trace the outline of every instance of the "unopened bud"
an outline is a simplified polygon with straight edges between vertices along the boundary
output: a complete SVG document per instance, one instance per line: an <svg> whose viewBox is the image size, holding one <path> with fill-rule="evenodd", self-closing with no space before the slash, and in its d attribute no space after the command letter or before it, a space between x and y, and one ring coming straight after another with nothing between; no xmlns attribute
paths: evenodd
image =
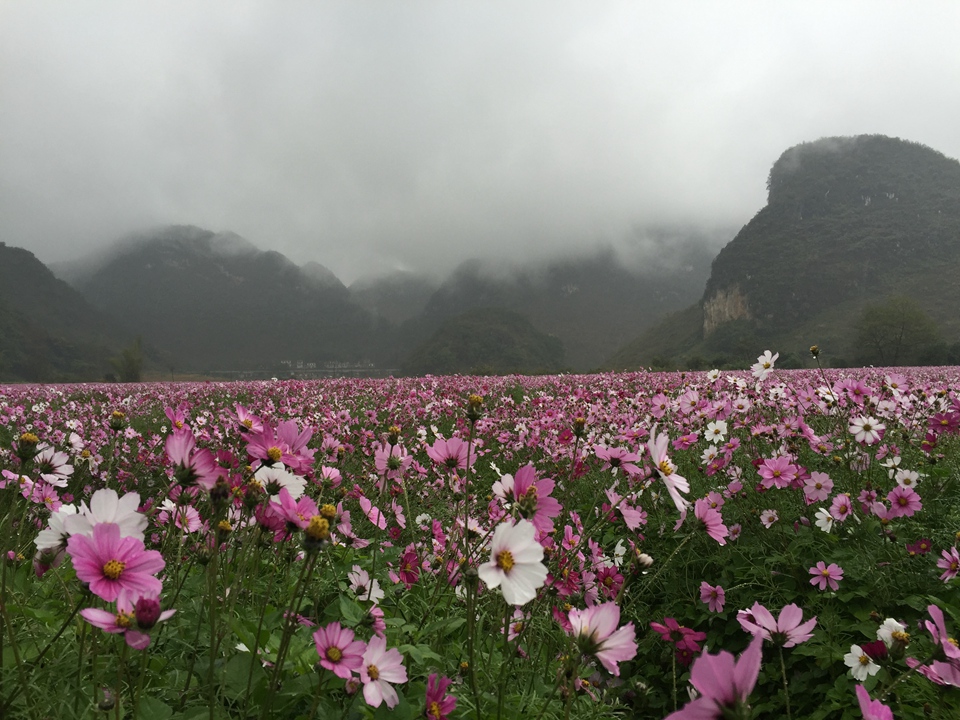
<svg viewBox="0 0 960 720"><path fill-rule="evenodd" d="M141 597L137 602L134 609L134 613L138 627L143 630L148 630L154 627L160 618L161 610L159 601L155 598Z"/></svg>

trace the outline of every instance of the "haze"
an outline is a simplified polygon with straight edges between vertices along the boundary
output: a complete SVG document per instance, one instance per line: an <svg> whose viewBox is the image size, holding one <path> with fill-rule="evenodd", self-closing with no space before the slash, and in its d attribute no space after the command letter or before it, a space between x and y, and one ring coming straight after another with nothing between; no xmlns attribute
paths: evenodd
<svg viewBox="0 0 960 720"><path fill-rule="evenodd" d="M261 248L278 250L297 262L320 261L344 280L397 268L445 271L472 255L488 255L508 261L534 260L599 246L636 244L647 227L738 228L764 205L768 168L788 146L825 136L879 133L921 142L951 157L960 157L957 31L960 3L809 2L170 2L24 2L0 2L0 241L30 249L46 262L74 259L133 231L169 223L237 232Z"/></svg>

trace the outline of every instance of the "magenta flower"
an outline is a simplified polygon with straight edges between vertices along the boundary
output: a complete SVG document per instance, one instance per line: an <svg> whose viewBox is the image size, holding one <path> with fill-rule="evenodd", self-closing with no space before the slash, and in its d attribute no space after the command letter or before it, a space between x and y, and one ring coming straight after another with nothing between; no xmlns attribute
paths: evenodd
<svg viewBox="0 0 960 720"><path fill-rule="evenodd" d="M775 620L769 610L755 602L751 610L742 610L738 612L738 620L745 631L754 635L759 635L786 649L806 641L812 637L811 631L816 624L816 616L805 622L802 622L803 611L795 604L789 604L781 610L779 617Z"/></svg>
<svg viewBox="0 0 960 720"><path fill-rule="evenodd" d="M612 601L581 610L571 609L568 615L572 635L576 637L582 652L596 657L607 671L614 675L619 676L618 662L629 660L635 656L637 651L634 624L630 622L618 629L620 617L620 608Z"/></svg>
<svg viewBox="0 0 960 720"><path fill-rule="evenodd" d="M407 674L402 662L402 656L396 648L386 649L386 640L378 636L373 636L362 656L360 671L360 678L364 685L363 690L364 699L372 707L376 708L385 702L388 708L393 709L399 702L399 698L391 683L407 682Z"/></svg>
<svg viewBox="0 0 960 720"><path fill-rule="evenodd" d="M425 713L426 717L432 720L448 720L450 713L456 708L457 700L456 696L445 694L452 681L445 677L439 677L434 673L428 677L426 692L426 704Z"/></svg>
<svg viewBox="0 0 960 720"><path fill-rule="evenodd" d="M725 591L720 585L712 586L704 580L700 588L701 596L701 602L708 605L710 612L722 612L725 601Z"/></svg>
<svg viewBox="0 0 960 720"><path fill-rule="evenodd" d="M920 497L912 488L905 486L897 485L887 496L887 500L890 504L890 508L887 514L888 518L903 517L909 517L922 509L922 505Z"/></svg>
<svg viewBox="0 0 960 720"><path fill-rule="evenodd" d="M361 641L354 639L355 635L352 630L343 627L336 621L323 628L320 628L313 633L316 649L320 659L320 665L343 679L349 679L353 676L353 672L359 670L363 663L363 655L367 645Z"/></svg>
<svg viewBox="0 0 960 720"><path fill-rule="evenodd" d="M960 568L960 553L959 555L957 549L954 545L949 551L945 550L942 551L942 559L938 560L937 566L945 571L940 577L943 582L947 582L956 577Z"/></svg>
<svg viewBox="0 0 960 720"><path fill-rule="evenodd" d="M165 450L167 455L174 467L174 476L179 484L185 487L190 487L195 484L208 491L213 488L217 480L223 473L223 469L218 466L212 453L207 449L197 450L193 431L188 427L182 427L168 437L165 443Z"/></svg>
<svg viewBox="0 0 960 720"><path fill-rule="evenodd" d="M711 506L710 501L704 497L696 501L694 507L695 516L703 523L706 531L709 536L714 539L722 546L726 544L726 538L729 533L728 529L724 524L720 512Z"/></svg>
<svg viewBox="0 0 960 720"><path fill-rule="evenodd" d="M878 700L871 700L869 694L863 685L858 684L856 688L856 693L858 701L864 720L894 720L892 710L887 706Z"/></svg>
<svg viewBox="0 0 960 720"><path fill-rule="evenodd" d="M313 433L313 428L305 428L302 432L298 431L296 421L290 420L279 424L275 429L266 423L260 433L247 433L248 444L246 450L249 457L254 459L253 466L266 465L273 465L279 462L297 474L302 474L311 469L313 465L315 450L306 447Z"/></svg>
<svg viewBox="0 0 960 720"><path fill-rule="evenodd" d="M120 526L110 523L100 523L93 528L93 536L74 535L69 538L67 549L72 558L78 579L89 584L91 591L109 603L115 601L123 589L134 594L160 593L163 585L154 575L164 569L165 563L159 551L146 551L142 541L133 537L120 537Z"/></svg>
<svg viewBox="0 0 960 720"><path fill-rule="evenodd" d="M493 486L494 494L513 504L521 517L530 521L541 534L549 534L554 530L553 518L558 517L563 507L556 499L550 496L556 486L553 479L539 479L533 464L528 464L517 471L515 476L504 475Z"/></svg>
<svg viewBox="0 0 960 720"><path fill-rule="evenodd" d="M80 611L81 616L89 623L111 634L123 634L126 644L135 650L143 650L150 645L150 635L140 630L150 630L159 622L165 621L175 614L175 610L160 611L159 602L155 596L148 595L134 599L126 592L121 592L116 599L116 613L96 608L86 608Z"/></svg>
<svg viewBox="0 0 960 720"><path fill-rule="evenodd" d="M716 655L705 653L694 661L690 681L700 695L681 709L667 716L666 720L718 720L726 716L741 717L746 716L739 710L746 702L758 679L762 656L762 638L757 635L736 662L731 652L723 651Z"/></svg>
<svg viewBox="0 0 960 720"><path fill-rule="evenodd" d="M809 573L813 576L810 581L811 585L817 586L819 590L823 591L829 586L832 591L838 590L838 584L843 578L843 570L838 565L831 563L828 567L823 561L819 561L816 566L809 569Z"/></svg>
<svg viewBox="0 0 960 720"><path fill-rule="evenodd" d="M678 650L686 650L692 653L698 653L701 649L700 642L706 639L706 633L696 631L681 625L672 617L666 617L663 624L651 621L650 626L663 640L674 644Z"/></svg>

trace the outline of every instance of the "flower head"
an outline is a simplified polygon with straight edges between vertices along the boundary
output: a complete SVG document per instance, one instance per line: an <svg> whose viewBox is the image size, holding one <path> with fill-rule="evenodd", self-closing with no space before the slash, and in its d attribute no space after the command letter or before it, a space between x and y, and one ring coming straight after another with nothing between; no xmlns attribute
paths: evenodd
<svg viewBox="0 0 960 720"><path fill-rule="evenodd" d="M573 609L568 614L572 634L576 637L583 653L596 657L608 672L619 677L618 662L632 659L636 654L635 629L632 621L618 629L620 617L620 608L612 601L583 610Z"/></svg>
<svg viewBox="0 0 960 720"><path fill-rule="evenodd" d="M120 526L110 523L102 523L94 526L92 538L78 534L70 537L67 547L79 579L88 583L92 592L108 602L114 602L122 590L140 594L161 592L162 584L154 575L164 568L165 563L159 551L147 551L141 541L132 537L120 537Z"/></svg>
<svg viewBox="0 0 960 720"><path fill-rule="evenodd" d="M852 645L850 652L844 656L844 661L848 668L850 673L857 681L862 682L869 676L875 675L880 670L880 666L873 662L873 660L863 649L860 645Z"/></svg>
<svg viewBox="0 0 960 720"><path fill-rule="evenodd" d="M838 584L843 578L843 569L832 563L828 566L822 561L819 561L815 567L809 568L809 573L813 576L810 581L811 585L817 586L819 590L823 591L829 586L832 591L838 590Z"/></svg>
<svg viewBox="0 0 960 720"><path fill-rule="evenodd" d="M701 596L701 602L708 605L710 612L722 612L725 601L725 593L724 588L719 585L713 586L703 580L700 588Z"/></svg>
<svg viewBox="0 0 960 720"><path fill-rule="evenodd" d="M425 714L429 720L448 720L450 714L456 708L457 700L455 696L447 694L447 690L452 683L449 678L441 677L434 673L428 677L425 699L426 703Z"/></svg>
<svg viewBox="0 0 960 720"><path fill-rule="evenodd" d="M362 656L360 671L360 678L364 685L363 690L364 698L369 705L376 708L385 702L388 708L393 709L399 702L399 696L391 684L407 682L407 675L402 656L396 648L386 649L386 640L375 635L368 644Z"/></svg>
<svg viewBox="0 0 960 720"><path fill-rule="evenodd" d="M358 671L363 663L363 655L367 645L361 641L355 640L353 630L342 628L338 622L334 622L315 631L313 637L321 666L331 671L336 675L344 679L351 679L354 671Z"/></svg>
<svg viewBox="0 0 960 720"><path fill-rule="evenodd" d="M506 602L513 605L522 605L534 599L537 591L544 583L548 574L547 569L542 563L544 553L543 548L535 539L536 531L532 523L526 520L520 520L515 525L508 522L501 523L495 530L491 543L491 560L479 566L478 573L481 580L490 588L500 587Z"/></svg>
<svg viewBox="0 0 960 720"><path fill-rule="evenodd" d="M765 380L774 369L774 365L779 356L779 353L773 354L767 349L762 355L757 358L757 362L751 366L753 376L759 381Z"/></svg>
<svg viewBox="0 0 960 720"><path fill-rule="evenodd" d="M738 612L738 620L744 630L754 635L759 635L786 649L806 641L812 637L812 630L816 623L816 616L803 623L803 611L796 604L789 604L781 610L779 617L775 620L769 610L759 604L755 603L750 610L742 610Z"/></svg>

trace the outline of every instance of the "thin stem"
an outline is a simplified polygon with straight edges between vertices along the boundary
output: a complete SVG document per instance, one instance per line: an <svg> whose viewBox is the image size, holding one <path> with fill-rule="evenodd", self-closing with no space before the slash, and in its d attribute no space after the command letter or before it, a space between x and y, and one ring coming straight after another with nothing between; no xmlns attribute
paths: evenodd
<svg viewBox="0 0 960 720"><path fill-rule="evenodd" d="M783 653L783 645L778 646L779 652L781 672L786 708L786 714L787 720L791 720L792 716L791 711L789 693L787 678Z"/></svg>

